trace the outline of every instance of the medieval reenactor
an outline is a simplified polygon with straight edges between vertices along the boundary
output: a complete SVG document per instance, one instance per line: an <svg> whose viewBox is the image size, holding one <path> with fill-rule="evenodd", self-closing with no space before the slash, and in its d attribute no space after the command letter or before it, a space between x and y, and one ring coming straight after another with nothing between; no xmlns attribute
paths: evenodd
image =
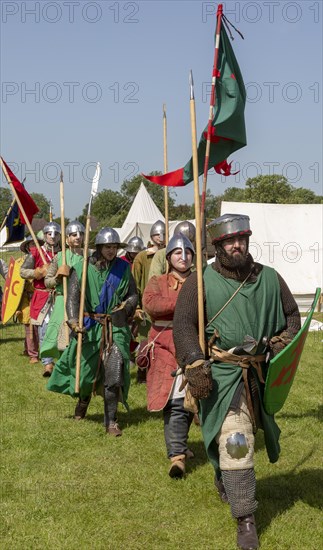
<svg viewBox="0 0 323 550"><path fill-rule="evenodd" d="M199 401L202 430L206 450L216 472L215 483L223 501L229 502L233 517L237 519L237 545L243 549L254 549L259 547L254 515L257 507L254 462L254 435L259 427L264 430L267 453L270 461L274 463L278 460L280 449L278 440L280 432L273 415L266 414L262 400L266 370L267 351L274 356L290 343L300 328L300 315L295 301L286 283L274 269L255 262L248 251L250 231L248 215L226 214L212 221L208 227L216 253L215 263L206 267L203 276L205 307L205 332L208 345L207 360L201 349L198 336L197 293L197 278L195 272L188 278L178 299L174 319L174 338L177 359L185 374L191 394Z"/></svg>
<svg viewBox="0 0 323 550"><path fill-rule="evenodd" d="M68 224L65 231L67 248L66 253L66 264L63 264L62 253L61 251L54 257L49 266L45 279L45 284L46 288L55 290L54 295L54 306L43 342L41 346L40 353L41 357L51 356L57 360L68 344L68 336L69 330L67 326L67 333L64 324L64 305L63 286L62 281L63 277L69 277L70 271L74 265L82 260L82 251L85 229L81 222L75 220Z"/></svg>
<svg viewBox="0 0 323 550"><path fill-rule="evenodd" d="M147 406L149 411L163 411L164 425L164 432L167 454L171 462L169 474L173 478L182 478L185 473L185 461L187 454L193 455L187 446L188 431L194 415L184 409L185 387L183 390L183 375L174 377L178 367L175 355L175 349L173 339L173 318L176 302L180 291L187 278L191 273L191 266L195 251L193 245L186 236L179 234L171 238L166 248L166 258L169 265L168 273L160 276L155 276L150 279L143 294L143 306L152 320L152 325L149 333L147 349L149 349L149 367L147 373Z"/></svg>
<svg viewBox="0 0 323 550"><path fill-rule="evenodd" d="M147 337L150 326L150 322L142 308L142 297L149 278L149 271L154 256L157 251L165 247L165 224L163 221L159 220L153 224L150 230L150 237L151 241L148 245L146 250L141 251L136 257L134 261L132 270L138 293L138 306L135 315L135 319L139 326L138 331L138 341L144 340ZM145 383L145 372L138 369L137 376L137 383Z"/></svg>
<svg viewBox="0 0 323 550"><path fill-rule="evenodd" d="M130 327L129 322L135 311L137 304L137 293L129 264L117 257L117 251L126 245L120 242L119 234L109 226L99 230L95 240L96 250L93 256L89 259L86 282L84 322L82 329L79 325L79 316L82 272L84 259L74 265L69 281L66 309L69 325L72 330L72 335L84 334L82 347L79 398L75 411L75 419L80 420L85 417L92 393L99 392L99 387L103 385L106 433L115 436L121 436L122 432L117 421L117 407L120 400L127 408L127 397L130 383L129 362ZM57 362L52 376L47 386L49 390L75 397L75 363L77 348L77 341L73 336L68 347Z"/></svg>
<svg viewBox="0 0 323 550"><path fill-rule="evenodd" d="M30 304L30 313L31 323L38 327L39 345L41 346L46 332L53 306L52 294L50 290L45 287L44 279L48 269L48 265L60 249L60 245L61 227L55 222L50 222L43 227L44 243L41 247L42 252L45 259L45 264L38 249L35 247L30 246L30 251L23 264L20 270L20 274L23 279L33 279L34 292ZM51 375L54 367L53 357L48 356L41 359L44 369L43 376L47 377Z"/></svg>
<svg viewBox="0 0 323 550"><path fill-rule="evenodd" d="M135 259L139 252L140 252L146 249L145 248L143 241L140 237L136 236L135 236L131 238L130 238L125 249L126 253L120 258L130 263L132 267L133 265L134 259Z"/></svg>
<svg viewBox="0 0 323 550"><path fill-rule="evenodd" d="M39 344L38 327L31 323L30 312L30 304L34 291L33 280L26 280L25 283L23 293L14 318L20 323L24 324L25 330L24 354L28 356L30 364L37 364L39 361ZM30 247L34 246L34 242L31 236L28 236L20 245L20 250L25 254L25 258L30 252ZM44 243L43 239L37 239L41 247Z"/></svg>
<svg viewBox="0 0 323 550"><path fill-rule="evenodd" d="M154 256L151 263L149 273L149 279L153 276L157 276L166 273L168 264L166 260L166 252L165 248L157 251ZM180 233L188 238L195 247L196 230L193 223L187 220L179 222L175 227L173 235L177 235Z"/></svg>

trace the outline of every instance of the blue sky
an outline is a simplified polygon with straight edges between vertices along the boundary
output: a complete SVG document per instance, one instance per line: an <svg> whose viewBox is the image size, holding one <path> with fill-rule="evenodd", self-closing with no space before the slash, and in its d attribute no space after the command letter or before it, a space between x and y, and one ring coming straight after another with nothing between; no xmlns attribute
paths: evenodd
<svg viewBox="0 0 323 550"><path fill-rule="evenodd" d="M216 3L207 1L179 1L89 2L85 1L33 2L5 2L1 1L1 154L21 179L25 177L27 190L42 193L53 201L55 215L59 215L59 171L64 169L66 216L72 218L80 214L88 200L96 160L103 166L100 187L119 191L123 180L141 172L163 170L162 107L166 103L168 126L168 159L169 171L183 166L191 155L188 75L191 68L194 74L198 136L207 124L209 99L206 92L212 72ZM233 45L247 88L246 121L248 145L230 158L241 172L237 176L224 179L210 172L208 184L214 194L220 194L229 186L244 186L245 180L258 174L283 173L295 187L308 187L318 194L322 194L322 1L263 1L224 2L224 11L229 19L246 37L242 41L236 33ZM193 184L176 191L178 203L193 202Z"/></svg>

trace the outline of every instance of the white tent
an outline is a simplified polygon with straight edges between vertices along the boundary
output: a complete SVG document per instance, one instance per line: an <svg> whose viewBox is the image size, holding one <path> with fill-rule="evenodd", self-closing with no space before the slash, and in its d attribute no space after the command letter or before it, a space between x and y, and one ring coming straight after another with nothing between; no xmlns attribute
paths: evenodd
<svg viewBox="0 0 323 550"><path fill-rule="evenodd" d="M221 214L228 213L240 213L249 215L252 232L250 239L250 252L255 260L276 269L285 280L302 310L306 310L312 302L316 287L322 288L322 204L274 204L230 202L221 202Z"/></svg>
<svg viewBox="0 0 323 550"><path fill-rule="evenodd" d="M120 236L121 242L128 242L131 237L138 236L143 240L146 246L150 238L150 230L152 225L159 220L165 221L164 216L156 205L146 189L144 184L142 182L133 203L121 228L116 228ZM172 220L169 224L169 229L170 235L172 235L174 228L178 222Z"/></svg>

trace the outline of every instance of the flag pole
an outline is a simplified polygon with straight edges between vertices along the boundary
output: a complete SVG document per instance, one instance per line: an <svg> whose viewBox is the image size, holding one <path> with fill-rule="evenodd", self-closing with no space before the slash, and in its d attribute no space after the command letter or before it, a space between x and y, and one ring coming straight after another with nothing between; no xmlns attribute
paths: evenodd
<svg viewBox="0 0 323 550"><path fill-rule="evenodd" d="M206 197L207 181L209 162L209 158L211 142L212 127L212 123L214 115L215 93L216 80L218 76L218 71L217 69L219 53L220 37L221 24L223 11L223 5L219 3L217 13L217 19L216 34L213 66L211 91L210 100L209 115L207 131L206 151L205 156L203 180L201 202L201 219L202 227L204 227L205 221L205 205Z"/></svg>
<svg viewBox="0 0 323 550"><path fill-rule="evenodd" d="M11 212L13 208L16 201L16 200L17 199L13 198L11 203L9 207L2 223L0 229L0 233L4 227ZM24 183L26 178L24 178L23 182L22 180L22 186Z"/></svg>
<svg viewBox="0 0 323 550"><path fill-rule="evenodd" d="M164 155L164 173L168 173L168 164L167 143L167 125L166 106L167 105L163 104L163 133ZM168 189L166 185L164 188L164 198L165 220L165 243L167 247L169 240L169 208L168 193Z"/></svg>
<svg viewBox="0 0 323 550"><path fill-rule="evenodd" d="M17 199L13 198L11 203L7 211L3 221L1 225L0 230L1 231L4 227L11 212L16 201L16 200Z"/></svg>
<svg viewBox="0 0 323 550"><path fill-rule="evenodd" d="M63 173L61 170L60 181L60 204L61 226L61 241L62 263L64 265L66 265L66 241L65 224L64 201L64 190ZM67 278L63 276L63 282L62 280L63 288L64 315L64 326L66 341L66 348L69 342L69 328L67 324L66 302L67 298Z"/></svg>
<svg viewBox="0 0 323 550"><path fill-rule="evenodd" d="M93 199L97 193L98 183L100 176L100 163L98 163L95 175L93 179L91 193L86 221L83 257L83 264L81 286L80 304L78 325L82 330L83 326L83 322L85 305L85 297L87 276L88 258L90 228L91 207ZM82 342L83 336L82 332L79 331L77 339L76 367L75 378L75 393L79 395L80 389L81 358L82 350Z"/></svg>
<svg viewBox="0 0 323 550"><path fill-rule="evenodd" d="M199 345L205 355L204 316L203 282L202 262L201 219L199 187L198 162L196 124L196 116L194 92L194 87L192 71L190 71L190 116L191 124L192 146L194 194L196 229L196 262L197 276L198 298L198 316L199 338Z"/></svg>
<svg viewBox="0 0 323 550"><path fill-rule="evenodd" d="M16 191L13 185L5 165L2 158L0 156L0 164L6 179L17 202L19 209L22 214L31 236L37 249L44 264L48 264L45 258L36 236L34 232L27 216Z"/></svg>

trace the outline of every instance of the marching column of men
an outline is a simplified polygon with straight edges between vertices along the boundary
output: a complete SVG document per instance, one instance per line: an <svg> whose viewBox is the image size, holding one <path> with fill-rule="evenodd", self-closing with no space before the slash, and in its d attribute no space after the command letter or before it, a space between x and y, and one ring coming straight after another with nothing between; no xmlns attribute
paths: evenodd
<svg viewBox="0 0 323 550"><path fill-rule="evenodd" d="M254 462L254 435L258 429L264 430L267 453L271 462L278 461L280 431L272 415L266 414L263 399L269 356L273 357L291 342L300 329L300 317L296 303L286 283L275 270L255 262L249 252L250 225L248 215L226 214L210 223L208 227L215 249L215 263L203 267L203 283L206 353L201 349L198 331L197 278L193 264L195 229L190 222L181 222L175 229L174 235L165 250L165 224L159 220L152 226L147 250L139 237L134 237L127 243L121 243L118 233L110 227L103 227L96 236L94 254L88 259L81 255L85 228L79 221L70 222L66 230L66 264L60 246L61 229L57 223L51 221L43 228L44 237L37 248L29 237L20 247L26 255L20 270L21 277L29 281L15 316L25 325L25 352L35 364L40 356L44 368L43 376L49 377L47 388L51 391L78 397L74 418L79 421L85 418L92 394L100 393L104 400L104 421L107 434L117 437L123 435L117 416L119 401L128 409L130 345L134 320L139 321L139 339L149 336L139 352L147 371L147 402L149 411L163 410L165 443L170 464L169 476L180 479L185 473L185 460L192 454L187 445L188 432L192 418L192 396L196 400L207 454L215 469L215 484L222 501L230 504L232 516L237 519L237 546L243 550L257 549L259 545L254 515L257 507ZM84 302L84 319L81 327L79 319L82 274L85 261L87 275ZM80 392L75 391L77 347L82 339ZM68 280L66 311L69 333L67 339L62 281L65 276ZM125 249L126 255L118 258L119 249ZM5 277L5 264L1 262L1 274Z"/></svg>

